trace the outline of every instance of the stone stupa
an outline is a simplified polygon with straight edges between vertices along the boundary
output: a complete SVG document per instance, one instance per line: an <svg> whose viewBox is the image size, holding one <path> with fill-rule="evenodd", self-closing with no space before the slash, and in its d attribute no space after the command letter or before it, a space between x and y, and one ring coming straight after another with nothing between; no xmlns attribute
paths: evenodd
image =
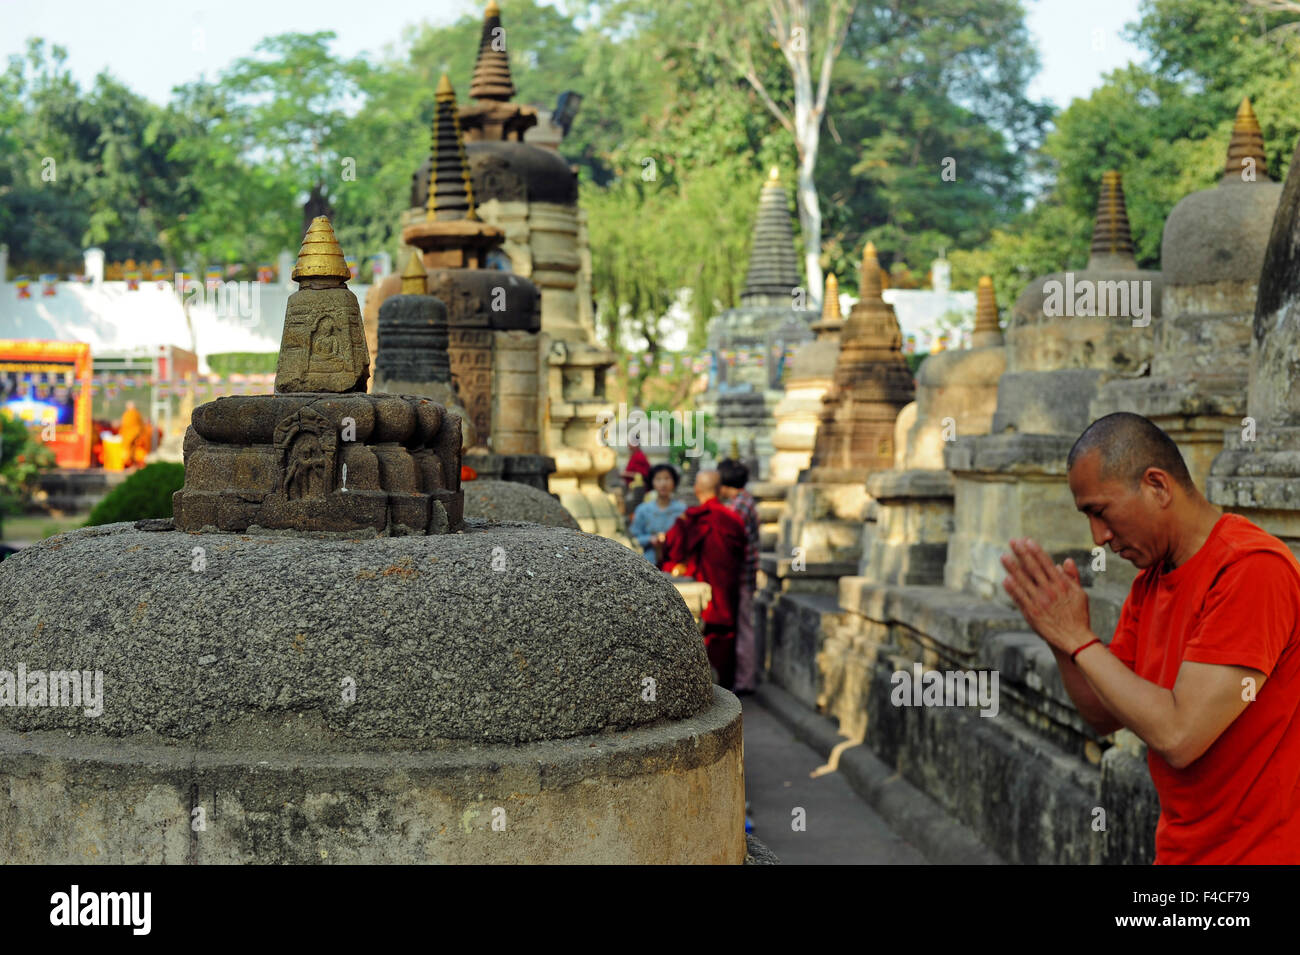
<svg viewBox="0 0 1300 955"><path fill-rule="evenodd" d="M954 488L951 474L944 468L943 449L960 435L988 434L997 405L997 384L1007 365L992 278L984 275L978 282L976 316L971 349L947 349L928 356L917 369L916 401L902 409L895 424L895 467L871 474L866 487L876 505L875 520L866 526L860 576L875 582L905 585L943 583L948 541L953 529Z"/></svg>
<svg viewBox="0 0 1300 955"><path fill-rule="evenodd" d="M440 300L428 294L427 273L418 252L412 249L400 278L401 292L385 300L379 309L378 336L380 351L375 361L374 386L376 391L410 393L432 398L461 419L462 448L471 448L476 444L474 426L460 400L458 391L452 379L448 349L447 307Z"/></svg>
<svg viewBox="0 0 1300 955"><path fill-rule="evenodd" d="M327 218L314 218L303 242L293 276L300 288L288 299L273 395L225 397L196 407L185 443L186 485L174 495L175 527L187 531L301 530L353 533L444 533L459 529L462 516L460 419L428 398L366 393L369 361L357 299L345 285L351 275Z"/></svg>
<svg viewBox="0 0 1300 955"><path fill-rule="evenodd" d="M535 284L540 296L539 368L535 391L540 453L555 461L544 488L555 494L586 531L624 541L622 520L604 481L617 464L617 451L602 441L602 426L613 417L617 407L607 399L607 381L615 364L615 354L597 340L593 302L591 254L588 244L585 211L580 207L577 170L553 145L530 142L527 135L539 128L538 109L515 101L516 91L510 65L509 39L514 29L503 25L501 7L493 0L486 7L467 102L458 109L479 218L502 231L504 239L493 260ZM423 166L413 179L412 206L422 206L428 177Z"/></svg>
<svg viewBox="0 0 1300 955"><path fill-rule="evenodd" d="M504 231L479 217L454 90L445 73L437 88L424 216L409 222L402 231L402 241L421 250L427 271L428 292L448 306L450 368L475 430L477 442L466 454L466 462L480 477L515 481L545 490L556 461L540 452L540 291L533 282L511 272L491 267L490 259L506 239Z"/></svg>
<svg viewBox="0 0 1300 955"><path fill-rule="evenodd" d="M1223 449L1213 462L1207 480L1207 498L1227 511L1243 515L1287 543L1293 552L1300 555L1300 377L1295 372L1295 357L1300 351L1300 144L1292 158L1258 276L1258 294L1251 323L1246 418L1233 422L1223 433Z"/></svg>
<svg viewBox="0 0 1300 955"><path fill-rule="evenodd" d="M186 449L186 485L176 496L174 518L84 528L42 541L0 563L0 661L18 661L18 677L0 667L0 755L8 796L0 802L0 859L10 863L742 863L746 857L740 704L711 683L704 646L690 612L668 578L624 545L565 527L461 520L459 420L430 399L365 393L369 368L360 315L327 221L318 218L307 235L295 274L302 285L288 303L275 395L222 398L196 409Z"/></svg>
<svg viewBox="0 0 1300 955"><path fill-rule="evenodd" d="M948 544L944 575L946 587L1011 604L1001 584L1006 572L1000 560L1011 537L1033 537L1058 561L1072 555L1090 583L1093 545L1086 522L1080 522L1066 478L1066 460L1070 447L1092 420L1089 406L1109 381L1142 376L1150 365L1156 329L1161 325L1163 273L1138 268L1119 171L1103 172L1088 264L1084 269L1052 273L1032 280L1012 306L1005 332L1006 370L997 381L997 405L988 434L961 434L944 446L944 464L954 477L954 530ZM1105 577L1117 585L1126 584L1127 562L1111 560Z"/></svg>
<svg viewBox="0 0 1300 955"><path fill-rule="evenodd" d="M709 323L708 344L714 369L707 390L698 400L698 408L712 419L708 434L722 452L734 441L740 444L743 456L759 460L763 472L750 474L757 483L768 479L768 464L774 452L775 408L783 397L783 369L794 349L814 337L809 327L816 314L801 305L812 298L802 286L794 244L787 194L780 181L778 169L773 168L762 188L752 238L747 275L738 307L723 312Z"/></svg>
<svg viewBox="0 0 1300 955"><path fill-rule="evenodd" d="M1163 317L1157 330L1148 376L1116 378L1102 386L1090 409L1093 419L1118 410L1143 414L1165 430L1179 447L1195 484L1204 491L1211 463L1223 448L1224 429L1239 427L1246 413L1252 321L1269 234L1283 187L1269 177L1261 129L1248 98L1241 102L1233 124L1222 175L1216 186L1185 196L1170 212L1162 235L1161 266L1164 274Z"/></svg>

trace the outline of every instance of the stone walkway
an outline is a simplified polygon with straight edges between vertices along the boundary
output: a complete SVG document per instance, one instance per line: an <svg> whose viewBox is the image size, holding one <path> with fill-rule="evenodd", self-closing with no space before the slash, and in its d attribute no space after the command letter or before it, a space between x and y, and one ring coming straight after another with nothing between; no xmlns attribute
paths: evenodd
<svg viewBox="0 0 1300 955"><path fill-rule="evenodd" d="M792 734L789 729L752 697L743 697L745 781L756 836L778 856L782 864L926 864L926 858L894 832L883 819L862 800L839 773L825 769L826 761ZM792 829L795 808L804 809L804 832Z"/></svg>

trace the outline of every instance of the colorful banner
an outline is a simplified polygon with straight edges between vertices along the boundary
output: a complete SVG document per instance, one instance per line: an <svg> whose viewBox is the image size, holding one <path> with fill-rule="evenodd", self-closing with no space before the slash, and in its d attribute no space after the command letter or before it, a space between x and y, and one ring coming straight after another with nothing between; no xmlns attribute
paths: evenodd
<svg viewBox="0 0 1300 955"><path fill-rule="evenodd" d="M139 268L133 267L133 263L128 262L129 267L125 272L124 277L126 282L127 290L138 290L141 278L141 272Z"/></svg>
<svg viewBox="0 0 1300 955"><path fill-rule="evenodd" d="M220 266L208 266L205 271L205 286L210 290L214 290L220 286L222 279L222 270Z"/></svg>
<svg viewBox="0 0 1300 955"><path fill-rule="evenodd" d="M56 284L58 280L58 274L47 273L40 276L40 280L43 286L42 293L43 297L51 297L56 295Z"/></svg>
<svg viewBox="0 0 1300 955"><path fill-rule="evenodd" d="M269 263L263 263L258 265L257 274L257 281L262 284L268 284L274 281L275 271L273 266Z"/></svg>
<svg viewBox="0 0 1300 955"><path fill-rule="evenodd" d="M345 255L345 262L349 270L352 280L356 280L359 273L358 263L356 257L351 255Z"/></svg>

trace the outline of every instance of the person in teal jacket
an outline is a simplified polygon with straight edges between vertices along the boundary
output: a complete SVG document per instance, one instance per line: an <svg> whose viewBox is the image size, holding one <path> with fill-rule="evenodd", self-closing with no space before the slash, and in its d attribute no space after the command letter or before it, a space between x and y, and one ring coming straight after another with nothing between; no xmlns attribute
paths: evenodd
<svg viewBox="0 0 1300 955"><path fill-rule="evenodd" d="M635 508L630 534L637 544L642 547L644 556L653 563L657 563L655 540L662 537L686 508L685 502L673 498L679 481L678 472L669 464L658 464L650 470L650 482L655 494L645 500Z"/></svg>

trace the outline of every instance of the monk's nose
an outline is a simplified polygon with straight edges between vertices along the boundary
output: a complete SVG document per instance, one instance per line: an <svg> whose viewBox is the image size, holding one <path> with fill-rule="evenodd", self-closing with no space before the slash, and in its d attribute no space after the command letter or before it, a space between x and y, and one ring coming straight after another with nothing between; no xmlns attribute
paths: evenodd
<svg viewBox="0 0 1300 955"><path fill-rule="evenodd" d="M1099 546L1103 546L1114 537L1104 522L1095 517L1089 517L1090 529L1095 545Z"/></svg>

